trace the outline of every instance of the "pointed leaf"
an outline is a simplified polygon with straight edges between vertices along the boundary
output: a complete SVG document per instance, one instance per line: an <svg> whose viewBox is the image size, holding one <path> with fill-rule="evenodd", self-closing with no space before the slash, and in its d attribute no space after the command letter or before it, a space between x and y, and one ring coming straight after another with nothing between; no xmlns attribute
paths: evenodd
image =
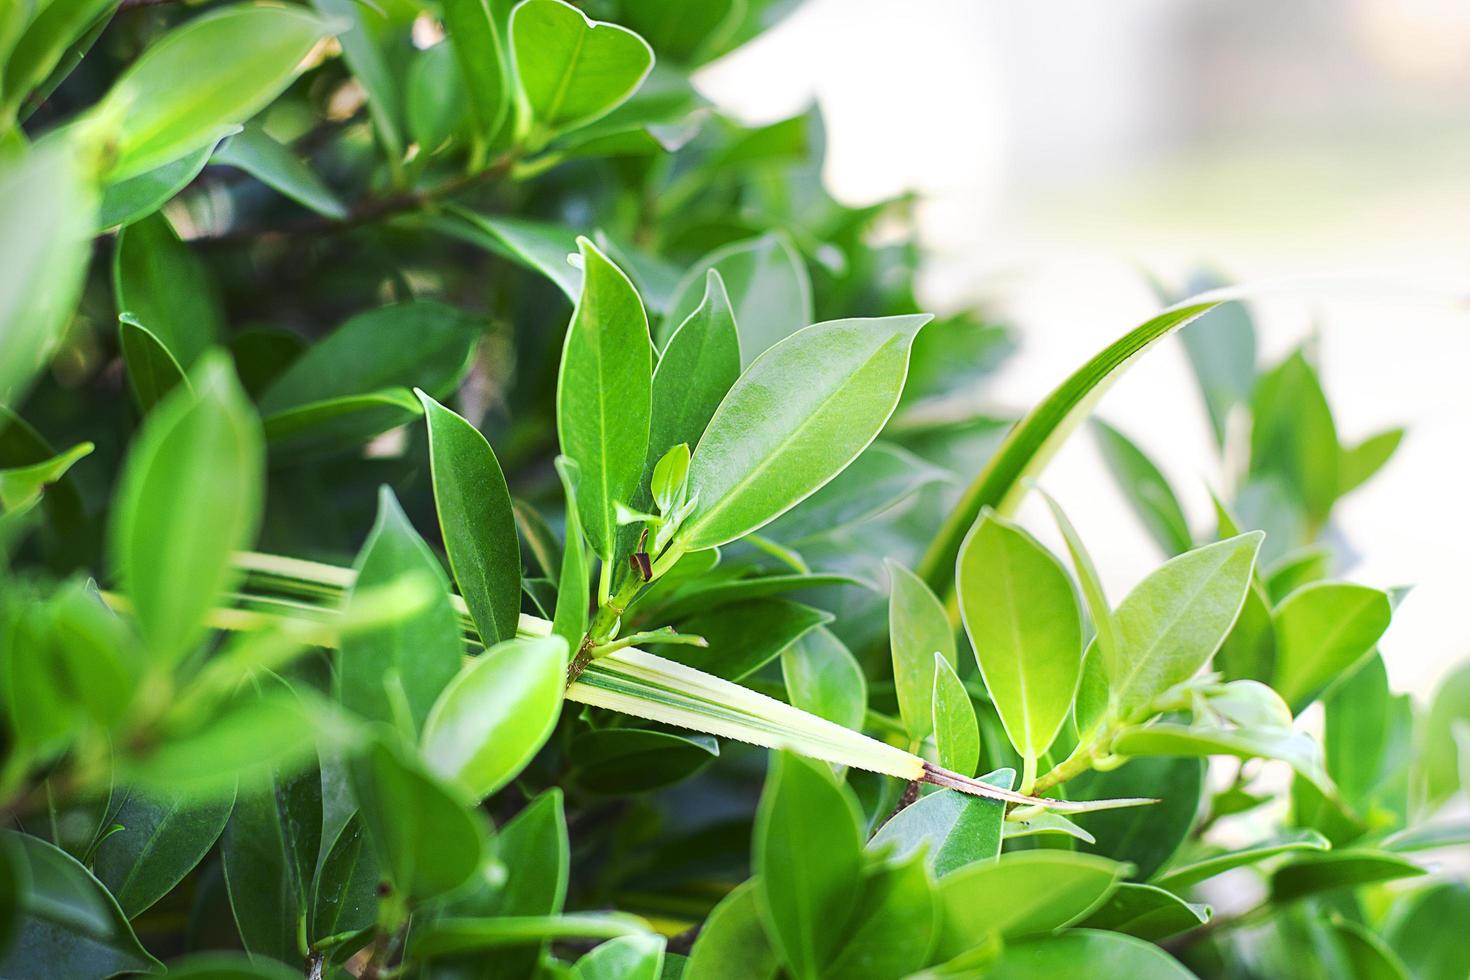
<svg viewBox="0 0 1470 980"><path fill-rule="evenodd" d="M811 288L805 265L784 235L777 233L723 246L696 262L680 280L674 291L668 315L662 320L656 339L666 354L676 329L694 312L706 290L709 272L719 274L739 330L737 349L745 366L774 344L812 322Z"/></svg>
<svg viewBox="0 0 1470 980"><path fill-rule="evenodd" d="M933 728L940 766L964 776L973 776L979 761L980 741L978 723L968 692L951 665L937 652L934 656Z"/></svg>
<svg viewBox="0 0 1470 980"><path fill-rule="evenodd" d="M902 565L889 559L885 563L891 582L889 609L889 637L892 654L894 684L900 713L911 740L919 741L933 732L936 653L953 667L958 662L954 634L940 602L920 579Z"/></svg>
<svg viewBox="0 0 1470 980"><path fill-rule="evenodd" d="M740 342L725 286L717 271L710 269L700 305L689 313L667 342L652 376L652 417L648 453L653 460L680 443L695 447L720 403L739 376L741 368Z"/></svg>
<svg viewBox="0 0 1470 980"><path fill-rule="evenodd" d="M1093 418L1092 425L1105 462L1135 513L1168 558L1189 550L1194 543L1187 520L1171 485L1153 461L1133 442L1121 432L1099 419Z"/></svg>
<svg viewBox="0 0 1470 980"><path fill-rule="evenodd" d="M1296 713L1301 711L1333 683L1349 674L1368 655L1389 625L1393 607L1386 592L1347 583L1327 582L1305 586L1286 598L1272 613L1277 660L1272 684Z"/></svg>

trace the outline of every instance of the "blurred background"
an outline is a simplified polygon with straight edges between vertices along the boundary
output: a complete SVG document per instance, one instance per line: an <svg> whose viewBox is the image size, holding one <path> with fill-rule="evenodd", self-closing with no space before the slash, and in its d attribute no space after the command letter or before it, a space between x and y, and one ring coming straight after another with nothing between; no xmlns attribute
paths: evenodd
<svg viewBox="0 0 1470 980"><path fill-rule="evenodd" d="M1150 276L1176 289L1203 264L1236 281L1304 277L1253 300L1262 361L1271 363L1302 342L1313 342L1344 443L1399 423L1409 434L1388 467L1335 511L1342 534L1361 554L1346 576L1377 587L1413 585L1382 645L1394 686L1425 696L1470 646L1463 606L1470 591L1470 510L1466 501L1470 390L1463 367L1470 349L1470 58L1470 5L1456 0L1112 0L1058 0L1038 5L968 0L809 0L775 31L701 73L703 92L747 122L771 122L819 102L828 127L827 179L843 202L858 205L912 189L922 194L921 225L931 264L924 286L925 303L940 312L977 299L1015 328L1021 345L992 390L1005 405L1028 408L1090 355L1160 307ZM1173 338L1149 354L1105 396L1098 413L1134 437L1172 479L1196 531L1214 526L1207 487L1219 480L1206 416L1180 343ZM1041 480L1062 501L1094 553L1114 602L1160 559L1106 471L1092 439L1073 438ZM1044 538L1053 528L1033 510L1022 518Z"/></svg>

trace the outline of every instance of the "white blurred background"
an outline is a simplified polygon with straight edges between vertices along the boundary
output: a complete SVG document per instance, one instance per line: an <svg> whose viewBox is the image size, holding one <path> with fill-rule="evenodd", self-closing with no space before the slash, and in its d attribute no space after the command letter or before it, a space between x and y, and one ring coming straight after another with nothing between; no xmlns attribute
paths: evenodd
<svg viewBox="0 0 1470 980"><path fill-rule="evenodd" d="M1344 277L1334 285L1273 293L1253 303L1263 360L1273 361L1316 332L1325 385L1345 443L1397 423L1410 433L1386 471L1338 505L1338 524L1363 556L1347 575L1375 587L1414 584L1382 645L1395 686L1423 695L1470 650L1470 507L1465 490L1470 409L1470 290L1470 3L1458 0L1057 0L1034 4L987 0L810 0L770 35L703 72L699 85L717 102L748 122L772 122L819 100L828 123L828 184L847 203L869 202L910 188L923 193L922 229L931 260L923 300L938 311L979 299L1017 328L1022 347L998 380L997 397L1016 408L1028 407L1092 353L1158 309L1142 270L1176 283L1203 262L1237 280L1324 275ZM1205 481L1217 478L1207 424L1181 345L1172 340L1149 354L1105 397L1099 413L1137 439L1173 481L1197 531L1212 526ZM1098 561L1114 602L1160 559L1104 470L1091 439L1074 438L1041 481L1060 497ZM1051 523L1023 512L1027 524L1045 536Z"/></svg>

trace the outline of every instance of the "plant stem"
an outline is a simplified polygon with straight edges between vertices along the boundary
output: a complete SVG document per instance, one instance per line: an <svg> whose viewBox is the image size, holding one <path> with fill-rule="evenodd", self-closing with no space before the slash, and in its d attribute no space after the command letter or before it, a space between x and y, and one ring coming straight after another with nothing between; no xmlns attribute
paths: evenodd
<svg viewBox="0 0 1470 980"><path fill-rule="evenodd" d="M646 583L638 576L634 575L627 578L617 592L601 604L592 618L587 631L568 669L567 685L574 683L593 658L594 650L611 639L622 617Z"/></svg>
<svg viewBox="0 0 1470 980"><path fill-rule="evenodd" d="M1034 786L1027 792L1038 795L1091 769L1097 757L1096 752L1098 746L1107 744L1111 740L1112 728L1104 728L1098 734L1079 743L1076 749L1062 762L1036 780Z"/></svg>

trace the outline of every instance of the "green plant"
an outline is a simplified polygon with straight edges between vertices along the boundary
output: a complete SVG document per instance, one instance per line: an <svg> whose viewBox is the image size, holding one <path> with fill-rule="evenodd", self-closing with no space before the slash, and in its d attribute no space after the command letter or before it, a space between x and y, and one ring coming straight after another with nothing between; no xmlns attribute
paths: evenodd
<svg viewBox="0 0 1470 980"><path fill-rule="evenodd" d="M1335 579L1341 560L1325 536L1334 503L1388 461L1401 432L1342 447L1307 351L1260 372L1244 309L1185 300L1110 345L1019 421L984 411L984 377L1009 350L1009 332L968 311L933 321L918 309L906 199L849 209L821 188L822 124L815 112L754 129L721 118L690 86L688 73L773 24L790 3L621 0L575 8L558 0L209 5L43 0L0 13L0 712L0 974L22 977L168 971L179 976L905 977L910 976L1465 976L1463 945L1445 924L1470 917L1467 885L1418 863L1417 852L1467 843L1470 829L1437 815L1463 791L1470 674L1457 672L1426 711L1390 690L1377 646L1398 596ZM1213 533L1197 535L1160 470L1119 431L1097 424L1105 456L1168 560L1118 603L1108 600L1081 538L1049 496L1065 561L1015 523L1016 506L1105 387L1153 343L1182 328L1223 456L1250 464L1222 478ZM1218 887L1224 874L1265 882L1259 903Z"/></svg>

